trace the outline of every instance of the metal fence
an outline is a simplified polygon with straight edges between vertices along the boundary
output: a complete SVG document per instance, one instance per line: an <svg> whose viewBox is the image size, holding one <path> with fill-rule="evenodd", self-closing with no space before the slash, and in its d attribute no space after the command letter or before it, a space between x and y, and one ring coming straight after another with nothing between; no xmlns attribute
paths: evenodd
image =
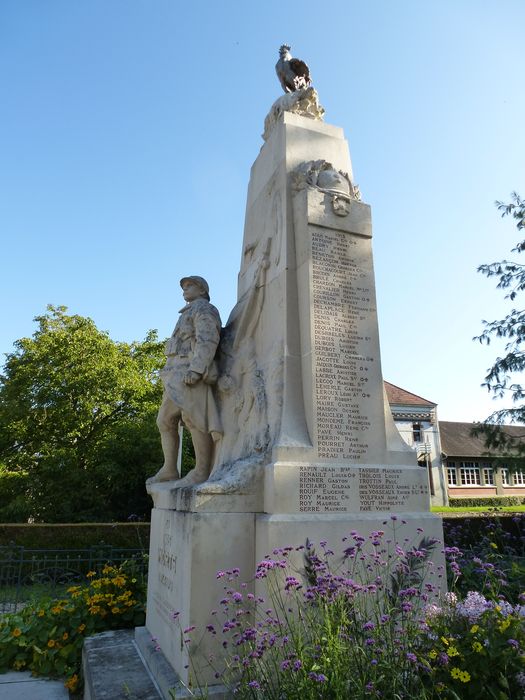
<svg viewBox="0 0 525 700"><path fill-rule="evenodd" d="M127 561L134 561L138 572L147 575L147 559L143 550L118 548L107 545L97 545L87 549L69 550L55 550L29 549L22 546L0 546L0 614L18 610L33 598L47 596L54 597L62 595L70 585L86 581L86 574L90 571L101 571L105 564L119 565Z"/></svg>

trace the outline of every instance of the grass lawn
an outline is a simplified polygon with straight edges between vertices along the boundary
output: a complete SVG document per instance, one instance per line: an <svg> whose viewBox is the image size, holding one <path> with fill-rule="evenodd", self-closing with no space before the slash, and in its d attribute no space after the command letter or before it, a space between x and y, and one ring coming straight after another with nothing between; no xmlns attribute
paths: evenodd
<svg viewBox="0 0 525 700"><path fill-rule="evenodd" d="M525 512L525 505L519 505L517 506L500 506L496 507L492 506L481 506L459 507L435 506L431 507L431 511L437 513L471 513L475 512L495 514L513 513L520 512Z"/></svg>

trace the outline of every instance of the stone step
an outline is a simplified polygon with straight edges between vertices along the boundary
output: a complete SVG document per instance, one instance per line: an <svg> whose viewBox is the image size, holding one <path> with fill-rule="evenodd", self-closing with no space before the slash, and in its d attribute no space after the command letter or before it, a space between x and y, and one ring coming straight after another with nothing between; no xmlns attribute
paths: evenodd
<svg viewBox="0 0 525 700"><path fill-rule="evenodd" d="M225 700L230 696L223 687L209 688L204 694L197 690L191 690L184 686L161 651L156 651L151 641L151 636L145 627L140 627L133 630L119 630L103 632L87 638L83 647L84 700L185 700L189 698L207 697L216 700Z"/></svg>

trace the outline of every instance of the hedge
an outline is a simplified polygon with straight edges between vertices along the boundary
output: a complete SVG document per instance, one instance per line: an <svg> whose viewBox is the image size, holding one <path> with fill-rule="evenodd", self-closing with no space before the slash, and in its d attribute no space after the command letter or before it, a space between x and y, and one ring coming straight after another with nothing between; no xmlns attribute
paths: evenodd
<svg viewBox="0 0 525 700"><path fill-rule="evenodd" d="M515 506L525 504L525 496L513 495L515 496L475 497L458 497L449 499L449 507L494 507Z"/></svg>
<svg viewBox="0 0 525 700"><path fill-rule="evenodd" d="M104 544L119 548L142 549L148 552L150 531L150 523L77 523L73 524L0 524L0 546L12 545L23 546L29 549L82 549L97 545Z"/></svg>

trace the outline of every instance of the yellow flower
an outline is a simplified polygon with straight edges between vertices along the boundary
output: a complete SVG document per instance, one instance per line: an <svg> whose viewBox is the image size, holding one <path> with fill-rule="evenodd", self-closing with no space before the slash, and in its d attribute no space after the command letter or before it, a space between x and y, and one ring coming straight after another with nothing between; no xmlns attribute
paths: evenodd
<svg viewBox="0 0 525 700"><path fill-rule="evenodd" d="M45 615L45 611L42 609L41 608L38 612L38 616L41 617L43 617Z"/></svg>
<svg viewBox="0 0 525 700"><path fill-rule="evenodd" d="M477 625L473 625L470 630L471 635L472 634L474 634L479 631L479 626Z"/></svg>
<svg viewBox="0 0 525 700"><path fill-rule="evenodd" d="M490 545L492 548L497 550L498 548L497 544L493 542L491 542Z"/></svg>
<svg viewBox="0 0 525 700"><path fill-rule="evenodd" d="M121 613L120 612L120 608L117 607L113 607L111 610L112 613L115 614Z"/></svg>
<svg viewBox="0 0 525 700"><path fill-rule="evenodd" d="M436 659L437 657L437 651L435 650L431 650L429 653L429 658L432 659Z"/></svg>
<svg viewBox="0 0 525 700"><path fill-rule="evenodd" d="M507 618L501 622L498 626L498 628L500 632L504 632L510 625L511 623L511 619L509 618Z"/></svg>
<svg viewBox="0 0 525 700"><path fill-rule="evenodd" d="M477 641L476 641L472 643L472 647L475 652L480 653L483 649L483 647L481 643Z"/></svg>
<svg viewBox="0 0 525 700"><path fill-rule="evenodd" d="M459 653L456 647L451 645L447 651L447 655L450 657L459 656Z"/></svg>
<svg viewBox="0 0 525 700"><path fill-rule="evenodd" d="M453 667L451 671L451 677L455 679L458 679L462 673L460 669L456 667Z"/></svg>
<svg viewBox="0 0 525 700"><path fill-rule="evenodd" d="M86 574L87 578L91 578L97 575L95 571L90 571Z"/></svg>
<svg viewBox="0 0 525 700"><path fill-rule="evenodd" d="M65 642L67 640L69 636L68 632L64 632L63 636L62 637L62 638Z"/></svg>
<svg viewBox="0 0 525 700"><path fill-rule="evenodd" d="M75 674L67 680L64 685L67 688L73 692L76 690L78 683L79 678L77 674Z"/></svg>
<svg viewBox="0 0 525 700"><path fill-rule="evenodd" d="M51 639L49 641L48 639L47 646L50 648L52 648L56 646L56 644L55 640Z"/></svg>
<svg viewBox="0 0 525 700"><path fill-rule="evenodd" d="M442 641L444 645L448 646L449 642L445 637L441 637L441 641Z"/></svg>
<svg viewBox="0 0 525 700"><path fill-rule="evenodd" d="M461 672L459 678L461 682L465 683L469 682L471 678L470 674L466 671L462 671L464 672Z"/></svg>
<svg viewBox="0 0 525 700"><path fill-rule="evenodd" d="M125 577L121 575L118 575L112 579L112 581L117 587L121 587L125 585L126 581Z"/></svg>
<svg viewBox="0 0 525 700"><path fill-rule="evenodd" d="M25 666L26 664L27 663L23 660L18 660L14 662L13 666L15 670L19 670Z"/></svg>
<svg viewBox="0 0 525 700"><path fill-rule="evenodd" d="M78 629L78 632L82 633L84 630L86 626L83 622L77 629Z"/></svg>
<svg viewBox="0 0 525 700"><path fill-rule="evenodd" d="M19 628L15 628L12 632L12 636L17 637L21 636L22 632Z"/></svg>
<svg viewBox="0 0 525 700"><path fill-rule="evenodd" d="M67 593L72 593L79 590L79 586L72 586L67 589Z"/></svg>
<svg viewBox="0 0 525 700"><path fill-rule="evenodd" d="M134 577L131 581L132 583L136 583L137 581Z"/></svg>

